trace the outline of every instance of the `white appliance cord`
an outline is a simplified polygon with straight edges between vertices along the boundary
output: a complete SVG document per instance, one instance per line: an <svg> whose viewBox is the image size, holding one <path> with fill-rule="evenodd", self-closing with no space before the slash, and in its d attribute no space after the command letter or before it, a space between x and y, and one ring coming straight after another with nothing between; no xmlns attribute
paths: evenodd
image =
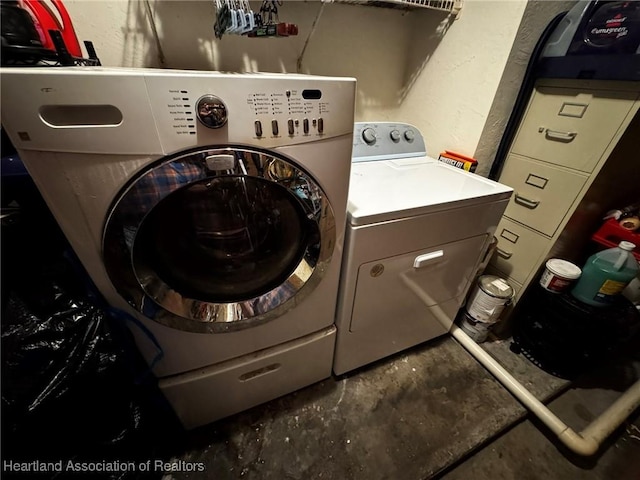
<svg viewBox="0 0 640 480"><path fill-rule="evenodd" d="M450 330L451 335L513 395L528 409L534 414L570 449L579 455L588 456L596 453L606 438L623 423L634 410L640 406L640 379L635 383L616 400L612 405L581 432L576 432L567 425L520 383L491 356L463 331L453 323L447 316L435 303L415 282L405 275L402 275L403 281L412 292L417 295L443 326Z"/></svg>

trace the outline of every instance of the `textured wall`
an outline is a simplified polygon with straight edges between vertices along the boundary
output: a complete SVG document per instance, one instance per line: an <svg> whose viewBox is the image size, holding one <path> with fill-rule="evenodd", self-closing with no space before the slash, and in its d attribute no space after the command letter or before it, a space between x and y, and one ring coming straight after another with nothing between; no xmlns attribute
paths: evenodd
<svg viewBox="0 0 640 480"><path fill-rule="evenodd" d="M443 27L446 31L433 51L424 59L424 63L398 112L398 116L418 126L425 135L428 153L434 156L444 149L454 150L471 156L476 148L510 51L526 2L522 1L500 1L466 0L460 18L449 25ZM427 32L415 25L413 49L429 48L431 43Z"/></svg>
<svg viewBox="0 0 640 480"><path fill-rule="evenodd" d="M570 1L559 1L529 0L507 61L507 64L498 87L498 93L493 100L479 143L474 156L479 162L477 173L487 177L494 161L496 152L515 102L532 52L543 31L548 24L558 13L569 10L576 2Z"/></svg>
<svg viewBox="0 0 640 480"><path fill-rule="evenodd" d="M246 72L268 72L289 73L298 71L298 62L314 21L319 20L302 59L300 71L304 73L357 77L359 83L357 113L360 118L377 116L377 111L397 108L404 75L412 13L397 10L340 4L326 4L320 16L321 2L287 1L280 9L280 20L298 24L300 35L294 37L258 39L235 35L225 35L219 40L214 38L213 29L215 10L211 1L182 1L153 0L149 2L164 58L162 63L150 25L146 2L136 0L111 2L78 0L66 0L66 4L74 22L79 38L93 40L103 64L109 66L158 67ZM254 8L259 9L260 2L252 2Z"/></svg>
<svg viewBox="0 0 640 480"><path fill-rule="evenodd" d="M149 67L159 67L157 50L145 9L145 3L141 1L104 1L64 0L65 5L72 19L79 41L92 40L96 49L99 57L105 66Z"/></svg>
<svg viewBox="0 0 640 480"><path fill-rule="evenodd" d="M298 61L314 20L318 21L301 63L302 73L350 76L358 78L356 119L363 121L386 120L414 123L425 135L429 153L433 155L446 148L470 155L475 151L526 4L525 0L500 1L466 0L459 19L454 20L443 12L422 10L406 11L331 3L288 1L281 7L280 20L299 24L300 36L272 39L257 39L228 35L217 41L213 35L214 10L212 1L179 1L151 0L148 5L143 1L101 1L65 0L79 37L93 40L104 66L141 66L232 71L294 72L298 70ZM158 33L160 49L151 29L148 7L152 13ZM260 2L251 2L257 9Z"/></svg>

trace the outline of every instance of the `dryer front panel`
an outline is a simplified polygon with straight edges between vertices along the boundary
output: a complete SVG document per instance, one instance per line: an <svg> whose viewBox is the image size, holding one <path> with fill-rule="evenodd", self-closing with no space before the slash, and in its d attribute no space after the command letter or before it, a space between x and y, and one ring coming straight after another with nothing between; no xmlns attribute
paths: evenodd
<svg viewBox="0 0 640 480"><path fill-rule="evenodd" d="M108 274L119 293L135 308L146 316L170 327L191 332L215 333L242 329L276 318L294 306L317 285L331 260L336 240L335 218L327 197L312 177L292 160L279 154L243 147L197 149L166 159L144 170L120 194L106 223L103 240L103 255Z"/></svg>

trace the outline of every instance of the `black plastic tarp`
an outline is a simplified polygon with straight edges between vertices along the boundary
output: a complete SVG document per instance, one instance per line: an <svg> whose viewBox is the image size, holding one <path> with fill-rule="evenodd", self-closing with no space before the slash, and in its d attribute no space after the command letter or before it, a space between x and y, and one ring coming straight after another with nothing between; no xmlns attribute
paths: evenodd
<svg viewBox="0 0 640 480"><path fill-rule="evenodd" d="M82 473L67 469L69 461L88 466L135 464L163 457L173 435L180 432L175 418L159 393L155 381L137 352L122 318L115 319L90 282L43 203L30 201L10 222L2 222L2 314L1 318L2 396L2 459L4 467L16 462L38 469L38 478L82 478ZM117 468L90 474L92 478L136 478L149 476L138 469ZM50 466L64 465L62 471L48 471L36 462L50 462ZM11 468L3 468L3 477L12 473ZM16 478L25 478L24 473L14 472Z"/></svg>

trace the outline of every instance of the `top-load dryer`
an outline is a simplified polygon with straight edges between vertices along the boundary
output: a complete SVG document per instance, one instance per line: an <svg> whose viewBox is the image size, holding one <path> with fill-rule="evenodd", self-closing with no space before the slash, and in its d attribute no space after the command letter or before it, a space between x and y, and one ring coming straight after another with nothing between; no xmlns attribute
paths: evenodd
<svg viewBox="0 0 640 480"><path fill-rule="evenodd" d="M421 132L411 125L396 123L358 123L354 129L353 162L351 173L344 258L336 323L338 330L334 367L335 374L341 374L446 333L452 324L491 241L512 192L511 188L428 157Z"/></svg>
<svg viewBox="0 0 640 480"><path fill-rule="evenodd" d="M335 342L334 318L342 253L352 143L355 79L279 74L229 74L210 72L80 67L62 68L14 68L2 70L2 124L83 265L108 302L140 322L129 322L138 346L159 380L159 385L186 428L194 427L242 410L330 376Z"/></svg>

